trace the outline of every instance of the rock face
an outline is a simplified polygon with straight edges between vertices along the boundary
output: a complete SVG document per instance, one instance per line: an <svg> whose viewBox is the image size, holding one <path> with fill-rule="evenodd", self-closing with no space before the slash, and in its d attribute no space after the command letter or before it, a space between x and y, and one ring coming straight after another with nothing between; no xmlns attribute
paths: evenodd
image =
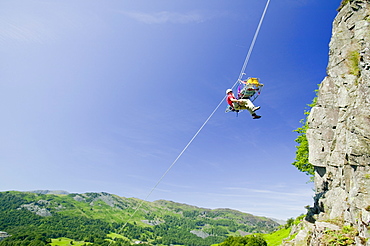
<svg viewBox="0 0 370 246"><path fill-rule="evenodd" d="M47 201L43 200L40 200L36 203L24 204L19 208L17 209L21 209L24 208L40 216L46 217L48 216L52 216L51 212L46 208L42 206L49 205L51 204Z"/></svg>
<svg viewBox="0 0 370 246"><path fill-rule="evenodd" d="M327 76L320 85L316 106L312 108L308 121L307 137L309 144L309 162L315 166L315 190L314 205L309 211L306 219L295 232L300 236L293 240L284 243L284 245L330 245L326 243L335 237L329 235L328 231L337 231L337 239L348 237L347 244L329 244L333 245L370 245L370 105L370 0L350 0L340 11L334 21L332 38L330 43L329 62L327 69Z"/></svg>
<svg viewBox="0 0 370 246"><path fill-rule="evenodd" d="M0 241L6 238L7 237L12 236L6 233L7 232L0 231Z"/></svg>

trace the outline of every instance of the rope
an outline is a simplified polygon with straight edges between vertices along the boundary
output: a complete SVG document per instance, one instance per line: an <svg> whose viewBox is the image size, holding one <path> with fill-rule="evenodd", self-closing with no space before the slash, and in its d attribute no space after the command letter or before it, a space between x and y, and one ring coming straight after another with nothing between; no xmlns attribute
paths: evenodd
<svg viewBox="0 0 370 246"><path fill-rule="evenodd" d="M264 10L257 28L255 33L253 39L246 57L240 73L239 77L237 81L232 88L239 82L245 73L246 68L250 58L252 52L257 38L261 27L266 13L269 6L270 0L267 1L267 2Z"/></svg>
<svg viewBox="0 0 370 246"><path fill-rule="evenodd" d="M173 162L169 167L151 190L147 195L144 200L141 201L141 202L134 211L129 218L125 223L120 229L117 234L120 234L124 228L133 217L139 209L154 191L164 178L167 174L173 167L188 148L212 117L219 108L226 98L226 94L223 98L209 116L198 130L186 145ZM233 89L236 85L241 79L244 74L246 68L248 63L255 44L257 38L263 21L269 5L270 1L271 0L268 0L255 33L244 63L238 79L234 84L232 87ZM108 244L110 245L115 239L114 237L113 240Z"/></svg>
<svg viewBox="0 0 370 246"><path fill-rule="evenodd" d="M224 101L226 97L225 95L224 97L206 120L187 144L177 157L170 166L165 172L155 185L144 199L140 203L123 226L122 226L117 234L120 234L124 228L133 217L136 213L138 210L148 198L154 191L164 178L167 174L172 168L187 149L198 135L204 127L212 117ZM108 244L111 245L112 241ZM114 237L113 240L115 239Z"/></svg>

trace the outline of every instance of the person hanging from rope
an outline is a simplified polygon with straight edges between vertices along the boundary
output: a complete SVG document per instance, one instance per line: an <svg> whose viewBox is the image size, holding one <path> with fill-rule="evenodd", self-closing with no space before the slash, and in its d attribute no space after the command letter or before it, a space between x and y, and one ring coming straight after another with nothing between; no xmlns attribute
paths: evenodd
<svg viewBox="0 0 370 246"><path fill-rule="evenodd" d="M226 100L231 109L229 110L232 111L238 112L241 110L248 110L250 113L253 119L258 119L262 117L258 115L254 112L260 109L260 106L254 106L254 104L248 99L236 99L231 88L226 90L226 96L227 94Z"/></svg>

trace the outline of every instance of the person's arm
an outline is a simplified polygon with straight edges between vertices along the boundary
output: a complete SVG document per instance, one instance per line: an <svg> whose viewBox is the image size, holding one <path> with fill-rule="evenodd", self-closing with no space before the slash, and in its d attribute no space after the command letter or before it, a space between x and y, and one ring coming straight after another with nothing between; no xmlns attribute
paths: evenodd
<svg viewBox="0 0 370 246"><path fill-rule="evenodd" d="M233 102L241 102L239 100L234 98L230 98L230 101Z"/></svg>

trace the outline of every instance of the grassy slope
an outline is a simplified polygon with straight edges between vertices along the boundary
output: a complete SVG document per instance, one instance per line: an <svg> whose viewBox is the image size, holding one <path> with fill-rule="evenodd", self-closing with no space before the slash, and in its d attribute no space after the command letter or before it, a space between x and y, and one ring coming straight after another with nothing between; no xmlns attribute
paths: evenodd
<svg viewBox="0 0 370 246"><path fill-rule="evenodd" d="M89 243L77 241L72 240L74 239L64 238L59 238L57 239L52 239L52 243L49 245L54 246L66 246L75 245L79 246L91 244ZM72 241L72 245L71 243Z"/></svg>
<svg viewBox="0 0 370 246"><path fill-rule="evenodd" d="M264 239L265 239L268 244L268 246L277 246L281 245L282 241L289 236L291 229L292 228L284 228L269 234L264 234L262 235Z"/></svg>

